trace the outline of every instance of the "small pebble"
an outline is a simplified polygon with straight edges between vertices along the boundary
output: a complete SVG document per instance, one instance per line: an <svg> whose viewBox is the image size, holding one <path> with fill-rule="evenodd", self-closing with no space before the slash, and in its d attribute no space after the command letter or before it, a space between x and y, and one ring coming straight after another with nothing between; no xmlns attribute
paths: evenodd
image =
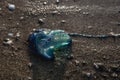
<svg viewBox="0 0 120 80"><path fill-rule="evenodd" d="M114 73L113 73L110 75L114 78L117 78L118 76L118 74Z"/></svg>
<svg viewBox="0 0 120 80"><path fill-rule="evenodd" d="M91 73L86 73L86 75L88 78L91 77Z"/></svg>
<svg viewBox="0 0 120 80"><path fill-rule="evenodd" d="M53 11L52 14L54 15L58 14L58 11Z"/></svg>
<svg viewBox="0 0 120 80"><path fill-rule="evenodd" d="M120 13L120 11L117 12Z"/></svg>
<svg viewBox="0 0 120 80"><path fill-rule="evenodd" d="M47 5L47 2L43 2L43 5Z"/></svg>
<svg viewBox="0 0 120 80"><path fill-rule="evenodd" d="M95 69L101 71L106 71L106 69L103 63L95 63L93 64Z"/></svg>
<svg viewBox="0 0 120 80"><path fill-rule="evenodd" d="M66 23L66 20L62 20L61 23Z"/></svg>
<svg viewBox="0 0 120 80"><path fill-rule="evenodd" d="M10 11L14 11L15 9L15 5L13 4L8 4L8 8Z"/></svg>
<svg viewBox="0 0 120 80"><path fill-rule="evenodd" d="M32 78L30 77L28 77L28 80L32 80Z"/></svg>
<svg viewBox="0 0 120 80"><path fill-rule="evenodd" d="M41 25L42 24L44 23L44 20L40 18L38 21Z"/></svg>
<svg viewBox="0 0 120 80"><path fill-rule="evenodd" d="M76 2L76 0L72 0L75 2Z"/></svg>
<svg viewBox="0 0 120 80"><path fill-rule="evenodd" d="M20 20L23 20L25 18L22 16L21 15Z"/></svg>
<svg viewBox="0 0 120 80"><path fill-rule="evenodd" d="M17 38L21 37L20 36L20 32L17 32L16 35Z"/></svg>
<svg viewBox="0 0 120 80"><path fill-rule="evenodd" d="M17 32L15 36L16 40L19 40L20 38L20 32Z"/></svg>
<svg viewBox="0 0 120 80"><path fill-rule="evenodd" d="M88 64L87 63L86 61L82 61L82 63L80 63L84 66Z"/></svg>
<svg viewBox="0 0 120 80"><path fill-rule="evenodd" d="M89 12L83 12L83 15L89 15Z"/></svg>
<svg viewBox="0 0 120 80"><path fill-rule="evenodd" d="M84 77L91 78L92 76L93 75L89 72L84 72L82 73Z"/></svg>
<svg viewBox="0 0 120 80"><path fill-rule="evenodd" d="M16 25L17 25L21 24L17 22Z"/></svg>
<svg viewBox="0 0 120 80"><path fill-rule="evenodd" d="M104 60L108 60L109 58L109 57L104 55L103 58Z"/></svg>
<svg viewBox="0 0 120 80"><path fill-rule="evenodd" d="M102 73L101 76L104 78L108 78L110 76L106 73Z"/></svg>
<svg viewBox="0 0 120 80"><path fill-rule="evenodd" d="M88 29L92 29L92 26L88 26Z"/></svg>
<svg viewBox="0 0 120 80"><path fill-rule="evenodd" d="M33 28L32 31L35 32L36 30L37 29Z"/></svg>
<svg viewBox="0 0 120 80"><path fill-rule="evenodd" d="M12 44L14 42L8 38L6 38L3 43L3 44L8 45Z"/></svg>
<svg viewBox="0 0 120 80"><path fill-rule="evenodd" d="M13 37L14 34L12 33L8 33L8 36Z"/></svg>
<svg viewBox="0 0 120 80"><path fill-rule="evenodd" d="M117 23L118 26L120 26L120 23Z"/></svg>
<svg viewBox="0 0 120 80"><path fill-rule="evenodd" d="M72 54L70 55L69 56L68 54L67 59L70 60L74 58L74 55Z"/></svg>
<svg viewBox="0 0 120 80"><path fill-rule="evenodd" d="M108 33L111 35L112 35L116 34L113 32Z"/></svg>
<svg viewBox="0 0 120 80"><path fill-rule="evenodd" d="M60 2L60 0L56 0L56 4L59 4Z"/></svg>
<svg viewBox="0 0 120 80"><path fill-rule="evenodd" d="M110 68L112 72L117 72L115 73L120 72L120 65L112 65Z"/></svg>
<svg viewBox="0 0 120 80"><path fill-rule="evenodd" d="M30 68L34 65L32 63L28 63L28 67Z"/></svg>
<svg viewBox="0 0 120 80"><path fill-rule="evenodd" d="M11 16L9 19L8 17L8 20L12 20Z"/></svg>
<svg viewBox="0 0 120 80"><path fill-rule="evenodd" d="M80 62L77 60L74 61L76 66L78 66Z"/></svg>

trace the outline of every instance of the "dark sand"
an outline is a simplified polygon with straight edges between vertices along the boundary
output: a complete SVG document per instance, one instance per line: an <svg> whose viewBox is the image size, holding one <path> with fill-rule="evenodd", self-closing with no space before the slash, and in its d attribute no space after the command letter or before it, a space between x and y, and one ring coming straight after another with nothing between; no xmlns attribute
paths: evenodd
<svg viewBox="0 0 120 80"><path fill-rule="evenodd" d="M34 55L28 48L28 43L26 42L29 34L31 32L33 28L41 28L58 29L62 29L68 32L74 32L90 34L109 34L110 32L119 33L120 33L120 0L60 0L60 3L58 4L58 8L56 8L55 0L4 0L0 0L0 8L3 10L0 10L0 37L1 35L0 42L0 80L27 80L31 78L33 79L31 80L120 80L120 38L111 38L100 40L102 39L96 39L78 38L80 37L73 38L72 54L74 55L74 59L73 60L69 60L63 64L64 63L60 63L53 61L45 61L41 60L40 56ZM5 38L9 38L8 34L9 32L15 33L20 32L21 35L18 41L14 37L13 38L9 37L13 40L13 45L7 46L3 45L3 41ZM8 3L12 3L16 5L16 9L13 12L9 11L7 7ZM101 63L100 67L97 71L93 66L94 63ZM44 19L44 24L39 24L38 21L39 17L40 18ZM31 68L28 67L29 62L33 64ZM47 5L43 5L44 1L48 1ZM53 14L55 10L59 12L57 14ZM66 20L66 23L61 23L62 20ZM75 64L76 61L77 67Z"/></svg>

